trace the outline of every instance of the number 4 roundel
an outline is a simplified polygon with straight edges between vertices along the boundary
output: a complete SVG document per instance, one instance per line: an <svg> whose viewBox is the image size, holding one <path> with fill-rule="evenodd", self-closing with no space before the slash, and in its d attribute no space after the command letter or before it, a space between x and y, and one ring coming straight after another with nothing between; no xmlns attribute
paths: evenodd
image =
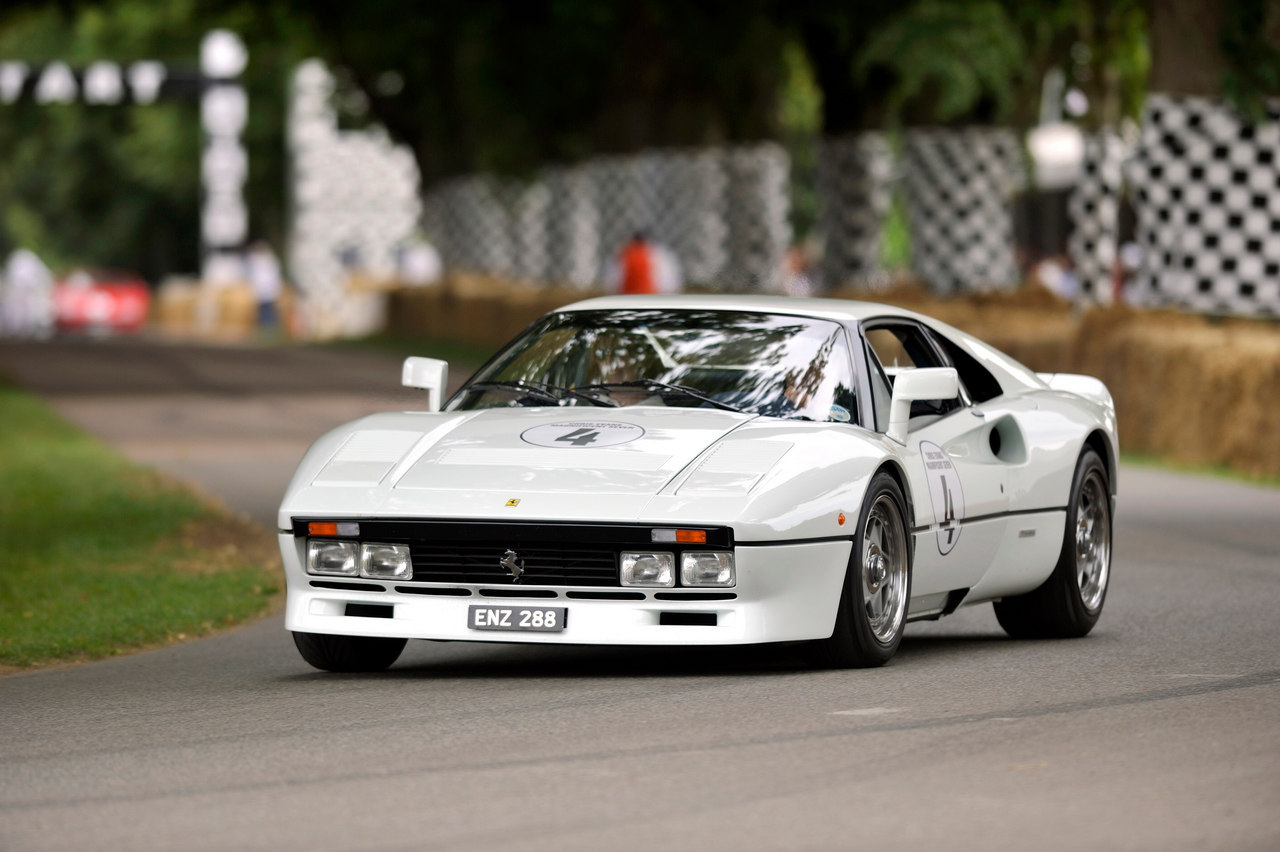
<svg viewBox="0 0 1280 852"><path fill-rule="evenodd" d="M594 448L615 446L637 440L645 435L645 429L632 423L603 421L593 422L577 421L573 422L557 422L533 427L521 433L521 439L527 443L550 448Z"/></svg>

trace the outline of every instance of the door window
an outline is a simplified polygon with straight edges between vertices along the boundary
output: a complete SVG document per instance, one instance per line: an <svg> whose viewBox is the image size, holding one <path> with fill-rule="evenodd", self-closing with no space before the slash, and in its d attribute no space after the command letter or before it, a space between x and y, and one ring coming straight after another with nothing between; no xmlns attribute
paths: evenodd
<svg viewBox="0 0 1280 852"><path fill-rule="evenodd" d="M889 398L894 378L902 373L913 369L951 366L936 349L920 327L912 323L882 323L866 329L864 333L872 356L869 360L873 375L879 367L880 376L872 375L873 396L875 400L877 431L887 431L889 412ZM912 401L911 419L927 417L934 419L948 414L964 405L958 396L949 400L934 400Z"/></svg>

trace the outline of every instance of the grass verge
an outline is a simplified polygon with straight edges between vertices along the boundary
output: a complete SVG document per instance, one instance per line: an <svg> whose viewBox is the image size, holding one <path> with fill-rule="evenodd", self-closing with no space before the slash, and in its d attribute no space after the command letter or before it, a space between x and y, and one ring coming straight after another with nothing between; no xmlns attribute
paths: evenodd
<svg viewBox="0 0 1280 852"><path fill-rule="evenodd" d="M47 663L99 659L132 650L204 635L262 614L272 607L278 590L278 558L271 535L155 473L132 464L95 439L65 423L36 398L0 382L0 668L27 668Z"/></svg>
<svg viewBox="0 0 1280 852"><path fill-rule="evenodd" d="M1243 483L1280 489L1280 477L1263 474L1255 474L1244 472L1222 465L1197 465L1183 462L1163 456L1147 454L1122 452L1120 458L1122 464L1138 467L1164 470L1197 475Z"/></svg>

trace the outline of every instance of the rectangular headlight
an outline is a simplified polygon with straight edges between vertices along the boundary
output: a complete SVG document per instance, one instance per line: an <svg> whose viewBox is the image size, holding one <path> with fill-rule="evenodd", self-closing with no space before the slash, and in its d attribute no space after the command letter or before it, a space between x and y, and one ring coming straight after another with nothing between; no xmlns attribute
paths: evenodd
<svg viewBox="0 0 1280 852"><path fill-rule="evenodd" d="M705 552L689 551L682 554L681 565L681 585L686 586L712 586L727 587L736 585L735 562L733 552Z"/></svg>
<svg viewBox="0 0 1280 852"><path fill-rule="evenodd" d="M307 557L307 572L314 574L353 576L359 574L359 566L357 562L358 544L353 541L319 540L308 540Z"/></svg>
<svg viewBox="0 0 1280 852"><path fill-rule="evenodd" d="M408 580L412 578L412 567L409 547L405 545L366 543L360 546L360 573L363 577L375 579Z"/></svg>
<svg viewBox="0 0 1280 852"><path fill-rule="evenodd" d="M623 552L621 556L620 577L621 586L672 587L675 583L675 563L674 554L669 552Z"/></svg>

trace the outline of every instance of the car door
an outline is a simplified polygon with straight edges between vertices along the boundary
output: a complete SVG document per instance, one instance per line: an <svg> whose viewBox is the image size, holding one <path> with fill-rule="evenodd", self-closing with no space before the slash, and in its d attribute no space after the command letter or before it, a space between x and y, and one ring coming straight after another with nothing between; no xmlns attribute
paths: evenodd
<svg viewBox="0 0 1280 852"><path fill-rule="evenodd" d="M984 410L973 405L963 385L956 399L913 403L903 459L913 497L915 548L913 568L912 613L918 614L942 607L950 591L972 588L987 571L999 551L1006 533L1009 502L1006 465L993 453ZM926 328L911 320L896 318L868 322L863 324L878 432L887 430L888 405L893 379L906 370L951 365Z"/></svg>

